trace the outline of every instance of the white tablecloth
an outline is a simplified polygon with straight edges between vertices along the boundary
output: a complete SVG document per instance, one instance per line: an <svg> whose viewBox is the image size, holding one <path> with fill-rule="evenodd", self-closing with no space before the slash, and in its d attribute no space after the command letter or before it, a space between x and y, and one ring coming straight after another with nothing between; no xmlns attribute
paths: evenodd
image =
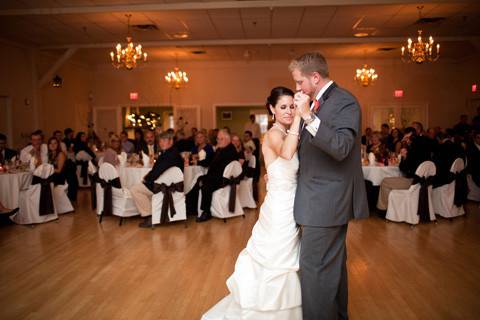
<svg viewBox="0 0 480 320"><path fill-rule="evenodd" d="M188 166L184 168L184 192L185 194L189 192L194 186L197 181L199 176L206 174L207 170L207 168L200 166L194 165L192 166Z"/></svg>
<svg viewBox="0 0 480 320"><path fill-rule="evenodd" d="M117 170L119 171L119 175L122 187L126 188L130 188L134 185L141 182L142 181L144 176L152 169L150 168L146 168L126 167L121 167Z"/></svg>
<svg viewBox="0 0 480 320"><path fill-rule="evenodd" d="M18 207L18 203L20 190L24 190L28 188L31 183L32 177L32 172L19 172L17 173L4 173L0 174L0 200L5 207L12 209Z"/></svg>
<svg viewBox="0 0 480 320"><path fill-rule="evenodd" d="M399 166L362 166L363 174L365 180L371 181L374 186L379 186L385 177L398 177L402 175L398 167Z"/></svg>

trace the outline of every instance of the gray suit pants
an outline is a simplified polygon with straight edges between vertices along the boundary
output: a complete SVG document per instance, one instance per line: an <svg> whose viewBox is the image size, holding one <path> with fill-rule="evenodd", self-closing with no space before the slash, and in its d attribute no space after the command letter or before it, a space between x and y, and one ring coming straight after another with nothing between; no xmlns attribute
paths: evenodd
<svg viewBox="0 0 480 320"><path fill-rule="evenodd" d="M348 287L346 261L346 237L348 224L344 225L332 227L325 227L303 226L301 242L300 263L300 270L302 294L302 307L304 320L321 320L348 319L348 312L347 308L348 300Z"/></svg>

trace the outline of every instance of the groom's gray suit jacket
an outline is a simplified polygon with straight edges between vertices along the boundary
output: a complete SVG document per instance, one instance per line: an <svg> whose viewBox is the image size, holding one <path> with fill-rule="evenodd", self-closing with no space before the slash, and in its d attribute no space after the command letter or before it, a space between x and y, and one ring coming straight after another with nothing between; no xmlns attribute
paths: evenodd
<svg viewBox="0 0 480 320"><path fill-rule="evenodd" d="M320 107L316 114L321 122L315 138L305 128L302 130L298 154L300 163L298 182L294 206L295 219L297 224L322 227L340 226L348 223L349 219L368 217L369 213L363 175L361 165L360 135L361 119L361 111L358 102L350 93L333 83L327 90L320 99Z"/></svg>

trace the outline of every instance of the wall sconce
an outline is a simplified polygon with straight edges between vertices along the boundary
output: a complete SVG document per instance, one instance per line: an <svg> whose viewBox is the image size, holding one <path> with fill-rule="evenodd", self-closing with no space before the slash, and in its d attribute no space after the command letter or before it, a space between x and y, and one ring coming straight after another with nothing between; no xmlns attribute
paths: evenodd
<svg viewBox="0 0 480 320"><path fill-rule="evenodd" d="M63 80L60 76L56 75L52 80L52 85L53 87L58 88L62 87L63 81Z"/></svg>

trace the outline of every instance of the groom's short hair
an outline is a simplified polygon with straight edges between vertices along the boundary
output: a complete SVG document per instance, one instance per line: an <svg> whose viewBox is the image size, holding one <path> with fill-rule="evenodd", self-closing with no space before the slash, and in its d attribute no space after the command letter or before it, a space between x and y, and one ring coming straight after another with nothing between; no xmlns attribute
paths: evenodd
<svg viewBox="0 0 480 320"><path fill-rule="evenodd" d="M329 78L329 72L328 65L324 56L317 52L310 52L304 54L290 62L289 69L291 72L297 68L303 75L309 75L315 72L319 73L322 78Z"/></svg>

